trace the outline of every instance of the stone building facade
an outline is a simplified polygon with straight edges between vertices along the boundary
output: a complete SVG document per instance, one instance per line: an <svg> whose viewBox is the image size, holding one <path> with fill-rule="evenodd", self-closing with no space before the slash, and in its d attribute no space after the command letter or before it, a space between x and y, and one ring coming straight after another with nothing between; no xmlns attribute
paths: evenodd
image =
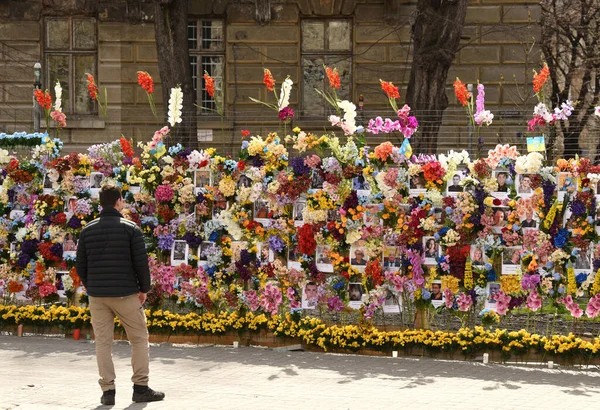
<svg viewBox="0 0 600 410"><path fill-rule="evenodd" d="M262 83L263 67L269 67L279 84L288 74L295 84L290 103L296 112L295 125L321 132L326 126L326 108L313 89L324 85L323 64L336 66L342 75L341 96L358 103L361 96L364 102L363 121L376 112L391 115L379 86L379 79L393 81L404 95L410 73L411 57L411 22L416 11L416 2L405 0L189 0L188 42L198 105L211 106L203 88L202 73L205 69L215 76L225 98L226 117L223 123L209 111L198 110L197 144L227 148L238 138L240 129L249 129L255 134L277 129L277 115L250 101L249 97L263 100L271 98ZM155 99L158 111L162 112L160 82L151 5L141 1L130 2L75 0L0 0L0 132L32 131L32 105L33 64L39 61L43 67L43 87L52 90L57 79L63 84L68 127L60 135L69 150L82 150L91 144L114 140L122 134L137 140L147 140L164 121L154 118L149 108L146 95L137 83L136 71L148 71L157 83ZM512 142L519 130L525 131L521 110L531 111L531 73L542 62L538 47L540 9L535 0L472 0L468 9L462 43L448 78L448 93L452 106L445 113L445 124L440 135L440 150L467 145L466 115L455 105L451 84L457 76L467 83L477 84L478 80L485 84L488 107L497 113L498 127L485 134L495 142ZM101 89L106 88L108 100L108 117L105 121L87 95L85 72L95 74Z"/></svg>

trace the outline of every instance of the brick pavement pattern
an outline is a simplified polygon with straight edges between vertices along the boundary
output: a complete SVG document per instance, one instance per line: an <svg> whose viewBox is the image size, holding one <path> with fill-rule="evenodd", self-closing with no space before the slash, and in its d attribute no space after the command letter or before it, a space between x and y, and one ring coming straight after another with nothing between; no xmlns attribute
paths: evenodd
<svg viewBox="0 0 600 410"><path fill-rule="evenodd" d="M600 371L596 367L580 370L576 368L548 369L532 366L521 366L438 360L426 358L396 358L281 351L250 347L178 346L164 344L151 347L150 386L166 393L166 401L146 404L132 402L130 351L127 342L117 342L113 350L117 379L116 407L101 406L94 343L57 338L0 336L0 409L179 409L333 409L338 410L389 409L527 409L600 408Z"/></svg>

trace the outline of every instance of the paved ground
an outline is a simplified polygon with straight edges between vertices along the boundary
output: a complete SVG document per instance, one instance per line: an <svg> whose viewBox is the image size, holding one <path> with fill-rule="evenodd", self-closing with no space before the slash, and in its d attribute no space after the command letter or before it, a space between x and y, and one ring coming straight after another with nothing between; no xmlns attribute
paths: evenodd
<svg viewBox="0 0 600 410"><path fill-rule="evenodd" d="M151 386L166 393L165 402L138 404L131 402L130 365L129 346L121 342L114 346L114 358L118 376L116 409L330 409L350 410L361 409L496 409L565 409L600 408L600 369L553 369L468 362L453 362L440 360L323 354L303 352L283 352L264 349L203 346L188 347L156 346L151 349ZM87 342L56 338L0 336L0 409L101 409L109 407L99 405L100 391L98 387L94 345Z"/></svg>

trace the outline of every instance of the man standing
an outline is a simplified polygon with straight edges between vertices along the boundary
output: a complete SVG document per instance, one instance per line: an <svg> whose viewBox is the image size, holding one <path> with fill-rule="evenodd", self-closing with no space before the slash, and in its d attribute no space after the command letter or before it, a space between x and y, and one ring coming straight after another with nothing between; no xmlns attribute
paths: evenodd
<svg viewBox="0 0 600 410"><path fill-rule="evenodd" d="M136 224L123 218L120 212L124 205L120 189L114 185L105 185L100 190L99 197L102 210L100 217L89 223L81 232L77 252L76 268L89 296L92 325L95 335L97 362L100 376L99 383L103 392L101 403L107 405L115 405L115 371L112 359L112 348L114 328L114 317L118 317L126 332L132 348L133 386L133 401L138 402L158 401L164 399L164 393L155 391L148 387L149 369L149 350L148 333L143 305L151 285L148 260L142 233Z"/></svg>

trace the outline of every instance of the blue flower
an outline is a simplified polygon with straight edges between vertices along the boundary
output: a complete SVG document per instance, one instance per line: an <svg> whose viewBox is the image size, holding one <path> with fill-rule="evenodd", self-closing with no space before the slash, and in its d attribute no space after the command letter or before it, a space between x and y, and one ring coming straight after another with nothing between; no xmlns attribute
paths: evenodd
<svg viewBox="0 0 600 410"><path fill-rule="evenodd" d="M558 232L554 238L554 245L558 248L563 248L567 242L568 239L570 235L570 232L566 229L565 228L561 228Z"/></svg>
<svg viewBox="0 0 600 410"><path fill-rule="evenodd" d="M247 141L243 141L242 144L242 149L247 149L249 145L249 142Z"/></svg>
<svg viewBox="0 0 600 410"><path fill-rule="evenodd" d="M359 125L356 129L356 133L360 134L364 133L365 130L363 126L361 125Z"/></svg>
<svg viewBox="0 0 600 410"><path fill-rule="evenodd" d="M560 280L561 277L559 273L555 272L552 276L555 281L556 279L556 281Z"/></svg>
<svg viewBox="0 0 600 410"><path fill-rule="evenodd" d="M335 283L333 286L334 290L336 290L336 291L341 289L344 288L345 284L343 281L342 281Z"/></svg>
<svg viewBox="0 0 600 410"><path fill-rule="evenodd" d="M427 300L429 300L431 296L431 294L427 289L423 289L422 292L422 299Z"/></svg>
<svg viewBox="0 0 600 410"><path fill-rule="evenodd" d="M492 270L492 264L488 262L486 264L485 262L484 268L485 266L485 270L489 271Z"/></svg>

